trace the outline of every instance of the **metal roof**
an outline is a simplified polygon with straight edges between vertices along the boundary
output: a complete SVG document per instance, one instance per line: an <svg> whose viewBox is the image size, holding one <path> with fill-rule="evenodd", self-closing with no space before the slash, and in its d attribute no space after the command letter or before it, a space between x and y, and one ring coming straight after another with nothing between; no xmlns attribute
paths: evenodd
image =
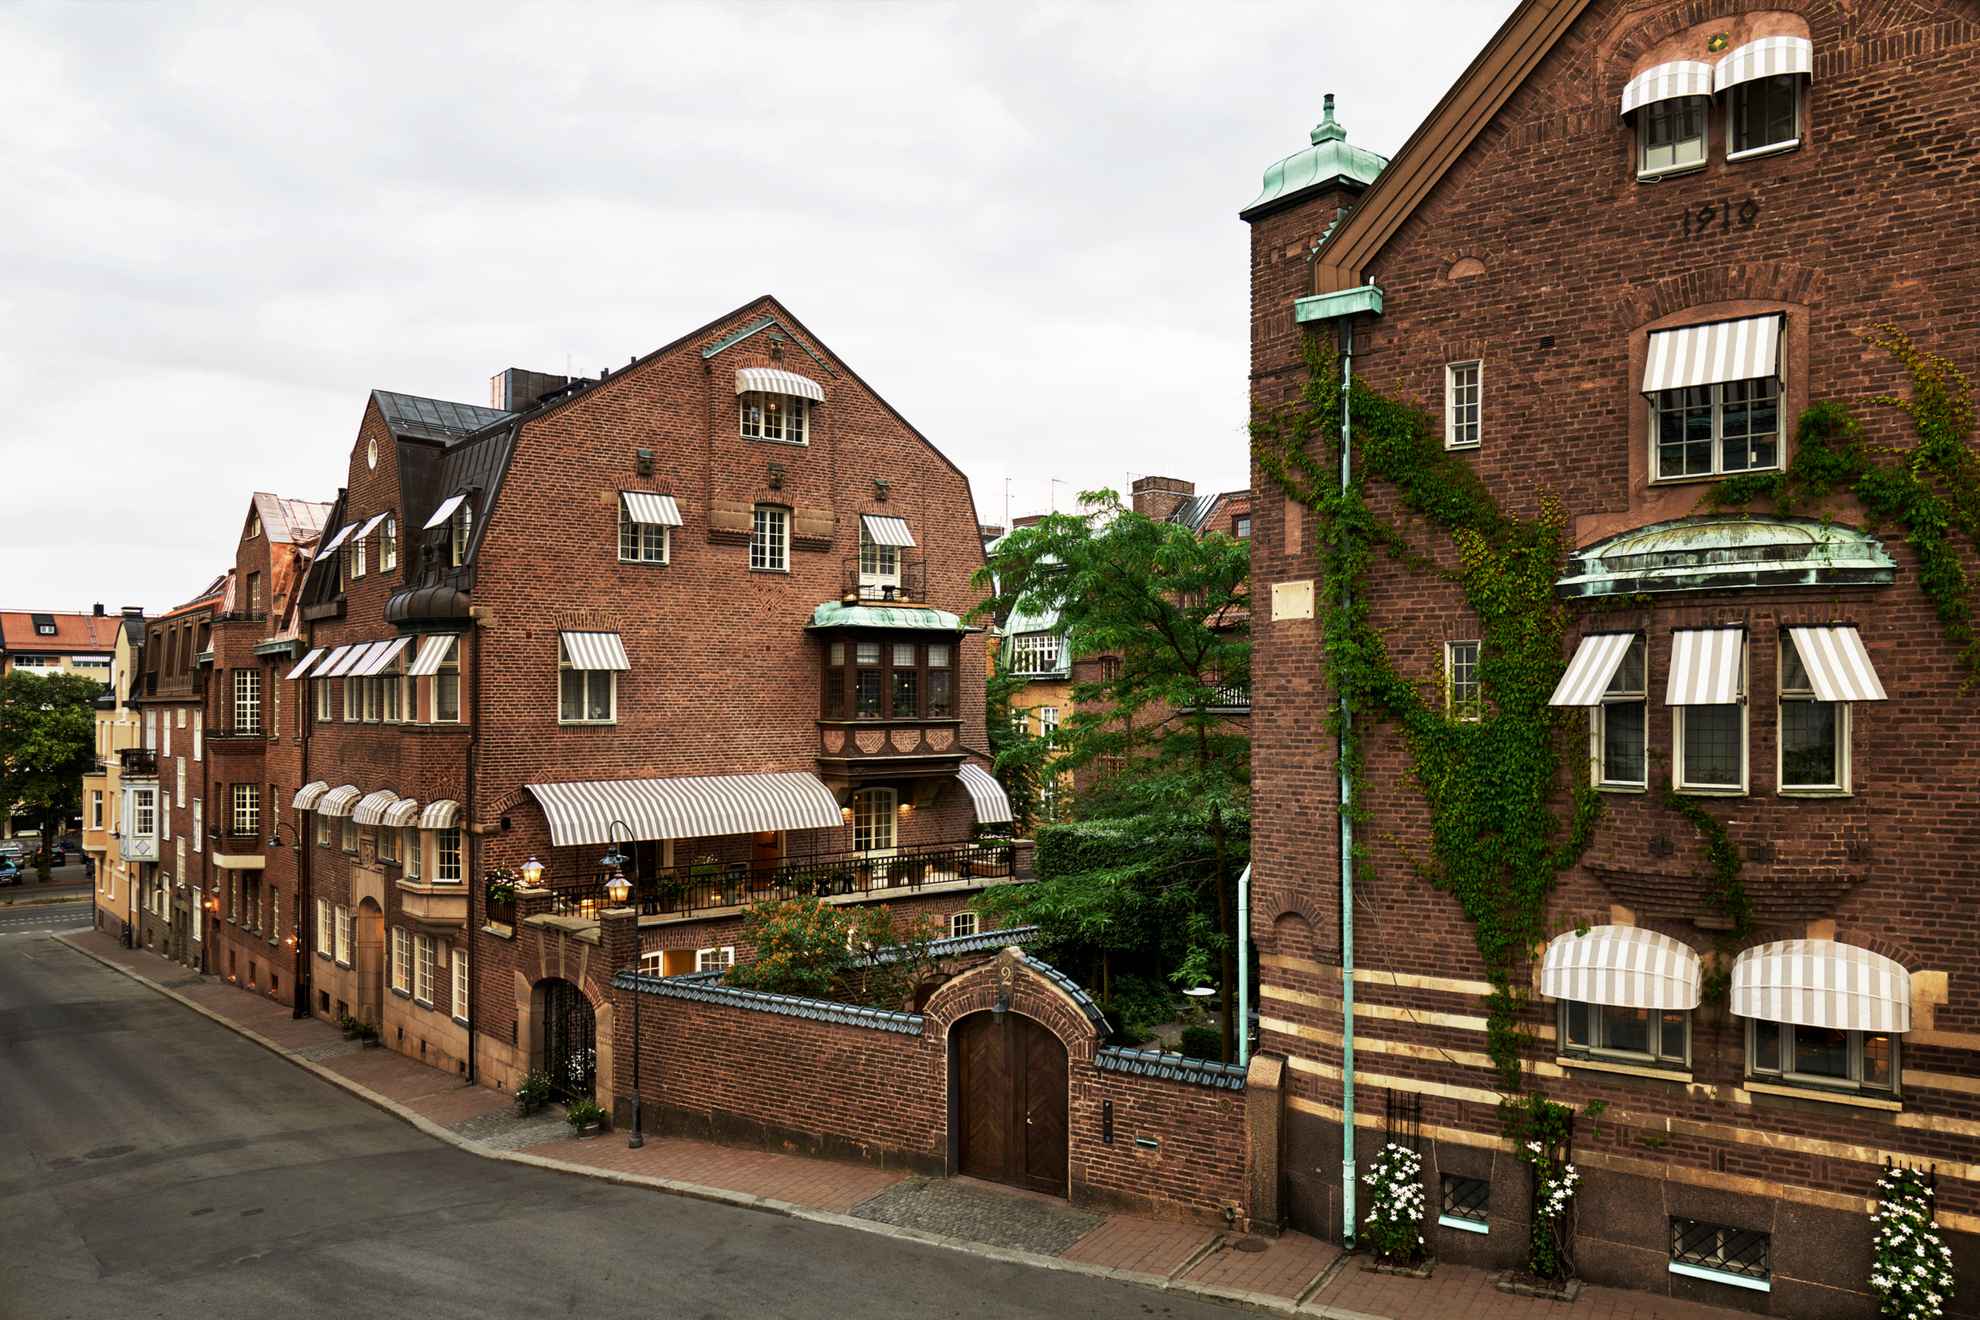
<svg viewBox="0 0 1980 1320"><path fill-rule="evenodd" d="M921 630L958 633L977 631L964 625L958 615L930 607L878 606L830 601L817 606L809 626L813 629L852 627L898 630Z"/></svg>
<svg viewBox="0 0 1980 1320"><path fill-rule="evenodd" d="M374 389L372 393L386 422L396 436L445 441L458 440L513 415L505 410Z"/></svg>
<svg viewBox="0 0 1980 1320"><path fill-rule="evenodd" d="M271 542L290 543L315 540L319 538L331 506L327 503L287 498L268 492L256 492L252 495L252 501L261 523L263 532Z"/></svg>
<svg viewBox="0 0 1980 1320"><path fill-rule="evenodd" d="M1155 1078L1223 1090L1238 1091L1246 1088L1246 1070L1233 1063L1198 1059L1168 1052L1117 1047L1104 1047L1096 1052L1095 1065L1102 1070Z"/></svg>
<svg viewBox="0 0 1980 1320"><path fill-rule="evenodd" d="M1726 514L1681 518L1625 531L1574 552L1556 586L1557 595L1568 598L1788 586L1887 585L1895 580L1896 564L1875 536L1839 523L1807 518L1762 515Z"/></svg>
<svg viewBox="0 0 1980 1320"><path fill-rule="evenodd" d="M1389 162L1387 158L1348 143L1346 131L1334 118L1334 95L1330 93L1324 97L1323 118L1310 133L1310 145L1265 169L1261 193L1240 212L1247 215L1265 206L1285 200L1308 189L1337 180L1345 180L1363 189L1372 184Z"/></svg>

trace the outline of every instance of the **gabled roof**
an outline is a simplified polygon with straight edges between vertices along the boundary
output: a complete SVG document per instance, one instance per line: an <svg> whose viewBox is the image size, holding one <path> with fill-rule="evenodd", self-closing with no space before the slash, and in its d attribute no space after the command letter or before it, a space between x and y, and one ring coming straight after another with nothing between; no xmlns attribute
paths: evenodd
<svg viewBox="0 0 1980 1320"><path fill-rule="evenodd" d="M258 491L253 494L252 500L264 533L271 542L288 543L318 539L330 508L330 504L287 498L271 493Z"/></svg>
<svg viewBox="0 0 1980 1320"><path fill-rule="evenodd" d="M505 410L375 389L371 392L388 426L397 437L454 442L513 415Z"/></svg>
<svg viewBox="0 0 1980 1320"><path fill-rule="evenodd" d="M0 611L0 648L14 654L109 653L114 646L118 616L38 611ZM52 636L36 632L36 620L51 622L56 630Z"/></svg>

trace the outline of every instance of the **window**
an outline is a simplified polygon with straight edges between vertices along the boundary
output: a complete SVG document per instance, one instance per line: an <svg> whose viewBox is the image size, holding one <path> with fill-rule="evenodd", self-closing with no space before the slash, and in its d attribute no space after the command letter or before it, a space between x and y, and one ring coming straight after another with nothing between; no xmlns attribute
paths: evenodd
<svg viewBox="0 0 1980 1320"><path fill-rule="evenodd" d="M196 886L192 889L192 899L190 907L190 928L191 938L196 941L203 941L203 888Z"/></svg>
<svg viewBox="0 0 1980 1320"><path fill-rule="evenodd" d="M695 952L695 971L699 972L723 970L735 966L735 948L730 946L698 948Z"/></svg>
<svg viewBox="0 0 1980 1320"><path fill-rule="evenodd" d="M1049 746L1054 743L1060 720L1058 708L1049 706L1037 707L1039 735Z"/></svg>
<svg viewBox="0 0 1980 1320"><path fill-rule="evenodd" d="M334 916L335 945L334 954L336 962L346 967L351 966L352 932L352 914L349 908L339 904L335 909Z"/></svg>
<svg viewBox="0 0 1980 1320"><path fill-rule="evenodd" d="M316 843L320 846L328 848L331 844L332 836L330 818L317 813L316 818Z"/></svg>
<svg viewBox="0 0 1980 1320"><path fill-rule="evenodd" d="M379 568L382 573L396 569L398 554L396 519L388 516L383 524L380 533Z"/></svg>
<svg viewBox="0 0 1980 1320"><path fill-rule="evenodd" d="M310 680L314 690L315 702L314 718L320 722L330 722L333 718L331 679L318 677Z"/></svg>
<svg viewBox="0 0 1980 1320"><path fill-rule="evenodd" d="M891 598L898 593L900 582L899 547L878 544L872 538L862 518L859 539L859 583L861 596L867 598Z"/></svg>
<svg viewBox="0 0 1980 1320"><path fill-rule="evenodd" d="M1452 641L1445 645L1445 678L1448 715L1456 719L1474 721L1483 718L1482 688L1479 676L1480 643L1476 641Z"/></svg>
<svg viewBox="0 0 1980 1320"><path fill-rule="evenodd" d="M261 523L257 512L251 512L244 539L254 539L260 535L261 529Z"/></svg>
<svg viewBox="0 0 1980 1320"><path fill-rule="evenodd" d="M1745 647L1739 649L1740 672L1737 703L1674 706L1675 785L1681 790L1713 792L1743 792L1747 785L1747 708L1745 704Z"/></svg>
<svg viewBox="0 0 1980 1320"><path fill-rule="evenodd" d="M917 666L917 646L912 643L893 643L892 648L892 661L889 709L891 718L909 718L920 714L919 690L919 672Z"/></svg>
<svg viewBox="0 0 1980 1320"><path fill-rule="evenodd" d="M152 838L157 832L155 788L145 787L135 789L132 794L133 836L142 839Z"/></svg>
<svg viewBox="0 0 1980 1320"><path fill-rule="evenodd" d="M972 936L978 933L978 915L972 912L961 912L951 914L949 922L949 935L953 938Z"/></svg>
<svg viewBox="0 0 1980 1320"><path fill-rule="evenodd" d="M202 842L204 830L203 819L203 804L202 799L195 797L192 802L192 844L194 853L199 853L202 849Z"/></svg>
<svg viewBox="0 0 1980 1320"><path fill-rule="evenodd" d="M257 669L235 669L233 677L233 723L235 733L256 734L261 733L261 671Z"/></svg>
<svg viewBox="0 0 1980 1320"><path fill-rule="evenodd" d="M1638 110L1638 129L1640 144L1639 177L1652 177L1703 165L1706 155L1706 122L1709 97L1691 96L1655 102Z"/></svg>
<svg viewBox="0 0 1980 1320"><path fill-rule="evenodd" d="M258 613L262 611L264 607L261 592L261 575L257 572L249 572L246 579L246 607L249 612Z"/></svg>
<svg viewBox="0 0 1980 1320"><path fill-rule="evenodd" d="M259 883L252 872L241 877L243 900L243 925L255 932L261 931L262 913L260 903Z"/></svg>
<svg viewBox="0 0 1980 1320"><path fill-rule="evenodd" d="M410 993L412 986L412 953L407 933L402 927L393 926L390 933L391 953L391 989L401 993Z"/></svg>
<svg viewBox="0 0 1980 1320"><path fill-rule="evenodd" d="M456 945L451 951L451 1013L456 1020L464 1023L468 1022L469 1006L469 967L467 950Z"/></svg>
<svg viewBox="0 0 1980 1320"><path fill-rule="evenodd" d="M752 531L749 549L749 567L753 570L776 571L788 571L789 536L788 511L782 507L759 505L753 511Z"/></svg>
<svg viewBox="0 0 1980 1320"><path fill-rule="evenodd" d="M361 685L358 679L346 677L339 680L342 691L342 717L344 722L356 722L361 719L362 711Z"/></svg>
<svg viewBox="0 0 1980 1320"><path fill-rule="evenodd" d="M281 896L279 887L271 884L269 888L268 905L268 926L267 933L270 944L278 941L281 925Z"/></svg>
<svg viewBox="0 0 1980 1320"><path fill-rule="evenodd" d="M342 852L354 855L358 852L358 831L354 820L349 817L342 817L340 821L340 834L339 845Z"/></svg>
<svg viewBox="0 0 1980 1320"><path fill-rule="evenodd" d="M398 858L398 842L400 831L394 828L382 827L375 831L376 849L377 860L381 862L396 862Z"/></svg>
<svg viewBox="0 0 1980 1320"><path fill-rule="evenodd" d="M402 700L405 682L404 677L405 657L403 651L396 655L382 674L371 681L378 693L381 720L388 723L397 723L402 721Z"/></svg>
<svg viewBox="0 0 1980 1320"><path fill-rule="evenodd" d="M877 642L859 642L855 644L855 660L854 713L856 717L879 717L882 712L881 644Z"/></svg>
<svg viewBox="0 0 1980 1320"><path fill-rule="evenodd" d="M332 937L330 911L330 906L327 900L315 899L315 914L314 947L317 955L328 958L331 954L331 941Z"/></svg>
<svg viewBox="0 0 1980 1320"><path fill-rule="evenodd" d="M464 564L472 530L473 514L470 500L463 499L449 524L449 546L450 564L457 567Z"/></svg>
<svg viewBox="0 0 1980 1320"><path fill-rule="evenodd" d="M947 643L928 643L927 648L927 698L926 713L928 718L952 718L955 714L954 677L952 667L952 646Z"/></svg>
<svg viewBox="0 0 1980 1320"><path fill-rule="evenodd" d="M1481 438L1482 361L1447 364L1445 371L1445 395L1446 447L1454 449L1479 446Z"/></svg>
<svg viewBox="0 0 1980 1320"><path fill-rule="evenodd" d="M1025 675L1047 674L1059 672L1063 665L1063 637L1054 633L1026 633L1017 635L1012 639L1013 672Z"/></svg>
<svg viewBox="0 0 1980 1320"><path fill-rule="evenodd" d="M670 526L640 523L631 518L625 498L621 497L619 508L619 559L623 562L635 562L665 564L670 561Z"/></svg>
<svg viewBox="0 0 1980 1320"><path fill-rule="evenodd" d="M1789 74L1767 77L1737 84L1731 91L1728 108L1730 159L1793 147L1799 144L1798 76Z"/></svg>
<svg viewBox="0 0 1980 1320"><path fill-rule="evenodd" d="M458 638L450 639L433 678L433 718L435 722L460 722L460 666Z"/></svg>
<svg viewBox="0 0 1980 1320"><path fill-rule="evenodd" d="M802 397L760 392L747 392L739 396L740 434L747 438L779 441L792 444L808 443L808 400Z"/></svg>
<svg viewBox="0 0 1980 1320"><path fill-rule="evenodd" d="M346 547L347 571L348 578L353 581L363 578L366 572L365 538L355 535Z"/></svg>
<svg viewBox="0 0 1980 1320"><path fill-rule="evenodd" d="M415 955L413 996L417 1002L428 1007L433 1006L437 964L436 943L432 937L421 934L414 937Z"/></svg>
<svg viewBox="0 0 1980 1320"><path fill-rule="evenodd" d="M93 790L91 794L90 829L101 830L104 826L104 793L100 790Z"/></svg>
<svg viewBox="0 0 1980 1320"><path fill-rule="evenodd" d="M896 845L897 793L891 788L871 788L855 792L853 799L853 851L865 853L892 851Z"/></svg>
<svg viewBox="0 0 1980 1320"><path fill-rule="evenodd" d="M1748 1076L1821 1089L1856 1090L1894 1094L1898 1077L1897 1040L1893 1034L1808 1026L1748 1019Z"/></svg>
<svg viewBox="0 0 1980 1320"><path fill-rule="evenodd" d="M1689 1015L1688 1011L1639 1009L1564 1000L1559 1003L1561 1051L1568 1056L1609 1057L1679 1069L1688 1067Z"/></svg>
<svg viewBox="0 0 1980 1320"><path fill-rule="evenodd" d="M435 883L458 883L462 880L461 865L461 835L458 827L434 831L435 853Z"/></svg>
<svg viewBox="0 0 1980 1320"><path fill-rule="evenodd" d="M230 833L236 836L253 836L259 833L260 784L255 783L236 783L231 786L231 804Z"/></svg>
<svg viewBox="0 0 1980 1320"><path fill-rule="evenodd" d="M1643 788L1647 786L1646 730L1647 704L1644 640L1639 636L1630 644L1591 718L1591 758L1594 783L1604 786Z"/></svg>
<svg viewBox="0 0 1980 1320"><path fill-rule="evenodd" d="M1770 1238L1767 1233L1672 1217L1670 1221L1670 1272L1768 1290L1770 1274Z"/></svg>
<svg viewBox="0 0 1980 1320"><path fill-rule="evenodd" d="M1248 515L1239 515L1233 519L1233 536L1237 539L1250 539L1252 532L1252 518Z"/></svg>
<svg viewBox="0 0 1980 1320"><path fill-rule="evenodd" d="M1451 1174L1441 1174L1441 1209L1439 1221L1442 1226L1477 1232L1487 1231L1488 1224L1490 1180Z"/></svg>
<svg viewBox="0 0 1980 1320"><path fill-rule="evenodd" d="M1782 412L1779 382L1770 377L1658 391L1652 405L1657 479L1670 480L1737 472L1773 469L1780 466Z"/></svg>
<svg viewBox="0 0 1980 1320"><path fill-rule="evenodd" d="M423 844L422 838L416 829L408 828L404 831L404 850L406 878L417 882L422 878L424 861Z"/></svg>
<svg viewBox="0 0 1980 1320"><path fill-rule="evenodd" d="M617 672L609 669L581 669L573 667L566 642L560 640L559 681L559 722L563 724L608 724L616 721L616 694Z"/></svg>
<svg viewBox="0 0 1980 1320"><path fill-rule="evenodd" d="M54 636L58 630L56 624L51 621L36 620L35 629L37 635Z"/></svg>
<svg viewBox="0 0 1980 1320"><path fill-rule="evenodd" d="M187 762L183 759L178 759L176 763L176 787L175 800L177 805L181 807L185 806L186 800Z"/></svg>
<svg viewBox="0 0 1980 1320"><path fill-rule="evenodd" d="M1781 792L1848 792L1850 788L1850 708L1848 703L1819 701L1790 634L1783 630L1779 648L1780 655L1778 763L1778 785Z"/></svg>

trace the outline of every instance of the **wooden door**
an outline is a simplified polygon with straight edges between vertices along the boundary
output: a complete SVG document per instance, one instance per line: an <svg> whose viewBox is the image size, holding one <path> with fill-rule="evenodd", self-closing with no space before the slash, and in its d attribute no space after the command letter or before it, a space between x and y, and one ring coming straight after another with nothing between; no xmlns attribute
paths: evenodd
<svg viewBox="0 0 1980 1320"><path fill-rule="evenodd" d="M979 1013L964 1020L957 1029L958 1169L965 1174L1060 1196L1067 1195L1068 1141L1068 1065L1065 1047L1041 1024L1015 1013Z"/></svg>

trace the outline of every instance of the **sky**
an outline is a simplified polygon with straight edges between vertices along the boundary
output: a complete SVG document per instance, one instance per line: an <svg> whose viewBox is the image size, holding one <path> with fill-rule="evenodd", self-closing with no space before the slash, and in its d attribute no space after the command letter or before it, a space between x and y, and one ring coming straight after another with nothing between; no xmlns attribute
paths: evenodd
<svg viewBox="0 0 1980 1320"><path fill-rule="evenodd" d="M251 490L329 501L339 485L370 388L487 403L489 376L508 366L591 374L649 351L763 293L773 293L970 476L981 522L1074 505L1078 492L1156 474L1229 490L1247 482L1248 233L1236 213L1257 195L1265 166L1303 147L1329 90L1352 142L1391 156L1512 9L1512 0L1408 0L1387 4L767 4L314 6L27 2L0 5L0 122L10 126L0 196L0 608L177 605L226 567Z"/></svg>

